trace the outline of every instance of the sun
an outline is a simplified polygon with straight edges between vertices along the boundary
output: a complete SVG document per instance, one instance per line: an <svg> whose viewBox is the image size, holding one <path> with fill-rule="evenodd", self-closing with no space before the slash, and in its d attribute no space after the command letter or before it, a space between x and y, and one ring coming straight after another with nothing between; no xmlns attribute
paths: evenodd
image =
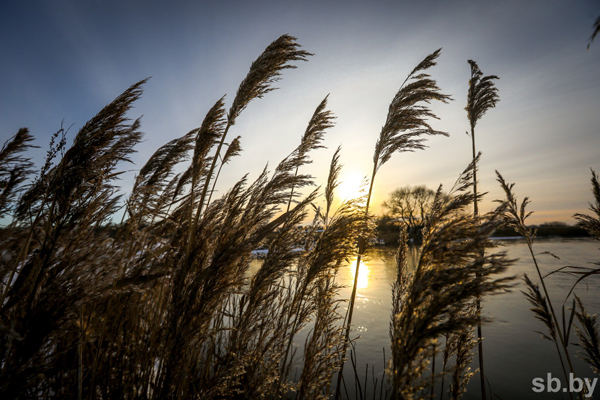
<svg viewBox="0 0 600 400"><path fill-rule="evenodd" d="M342 200L347 200L356 198L362 196L364 193L364 177L358 173L349 173L340 178L340 183L337 189L338 195Z"/></svg>

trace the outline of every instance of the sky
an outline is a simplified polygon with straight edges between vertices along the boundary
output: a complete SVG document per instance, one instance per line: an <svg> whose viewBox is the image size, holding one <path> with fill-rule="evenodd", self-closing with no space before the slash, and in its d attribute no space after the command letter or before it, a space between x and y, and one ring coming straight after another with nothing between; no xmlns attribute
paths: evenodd
<svg viewBox="0 0 600 400"><path fill-rule="evenodd" d="M498 169L508 182L514 182L517 196L531 198L531 224L557 220L573 224L572 214L586 212L591 199L590 168L600 172L600 37L587 49L594 21L600 14L599 0L557 1L360 1L248 1L58 0L50 1L4 0L0 6L0 139L3 143L22 127L28 127L40 148L29 153L40 167L51 135L64 123L72 139L85 122L132 84L149 76L143 95L128 115L133 119L141 117L144 139L133 156L134 163L121 166L130 172L121 180L124 195L131 188L133 177L152 153L163 144L199 126L210 107L224 94L228 107L254 59L275 39L284 33L296 37L303 49L315 54L306 62L297 63L298 69L285 70L276 90L250 103L230 131L231 138L241 136L242 154L224 168L217 186L221 194L246 173L255 179L267 163L271 170L296 147L316 106L329 94L328 107L337 117L335 126L328 131L323 143L327 148L312 153L313 162L302 171L314 175L316 184L324 184L334 150L341 144L344 188L339 195L352 196L354 182L371 175L374 146L386 117L389 104L410 71L428 54L442 47L438 65L429 71L444 92L454 99L451 103L431 105L439 119L431 122L434 128L450 134L427 140L428 149L412 153L398 153L377 172L371 211L382 214L381 204L396 187L420 185L448 190L472 158L465 107L470 69L467 60L474 59L485 75L496 74L500 102L477 123L476 143L482 157L479 169L480 190L488 192L480 209L490 211L496 199L504 198L493 172Z"/></svg>

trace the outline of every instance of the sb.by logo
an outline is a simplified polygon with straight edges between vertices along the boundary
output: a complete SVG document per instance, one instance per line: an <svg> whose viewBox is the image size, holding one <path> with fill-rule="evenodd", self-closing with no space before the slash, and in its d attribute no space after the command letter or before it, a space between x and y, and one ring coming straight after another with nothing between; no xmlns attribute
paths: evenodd
<svg viewBox="0 0 600 400"><path fill-rule="evenodd" d="M567 386L563 387L560 379L556 377L552 377L552 373L548 373L546 381L542 378L535 378L531 381L533 385L532 390L537 393L547 392L554 393L561 391L561 387L563 392L567 392L580 393L585 387L586 391L585 397L591 397L597 383L598 377L591 380L587 378L583 378L583 379L575 377L573 373L569 373L569 381Z"/></svg>

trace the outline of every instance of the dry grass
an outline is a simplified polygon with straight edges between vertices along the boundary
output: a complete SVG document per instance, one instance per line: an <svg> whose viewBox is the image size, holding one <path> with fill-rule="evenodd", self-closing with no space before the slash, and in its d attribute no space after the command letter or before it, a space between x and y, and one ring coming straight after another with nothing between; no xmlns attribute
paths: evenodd
<svg viewBox="0 0 600 400"><path fill-rule="evenodd" d="M442 93L435 80L425 71L436 65L436 59L440 56L440 48L424 58L411 72L404 81L390 104L386 120L380 132L375 148L373 159L373 168L366 203L365 213L368 213L376 175L379 168L389 161L392 155L397 152L409 152L425 149L424 143L426 135L438 135L449 136L446 132L435 130L428 123L428 118L438 118L428 106L434 99L446 103L451 100L450 96ZM367 238L362 238L356 263L355 278L350 298L350 302L345 320L346 332L340 372L338 378L335 398L339 399L341 395L342 374L349 342L358 281L360 263L366 249Z"/></svg>
<svg viewBox="0 0 600 400"><path fill-rule="evenodd" d="M580 357L591 366L594 373L599 373L600 347L600 339L596 317L589 314L580 298L574 292L578 283L591 276L600 273L597 268L570 266L560 268L546 275L542 275L538 261L533 251L536 232L527 226L526 219L533 213L526 208L530 202L526 196L519 205L513 190L515 184L508 184L501 175L497 172L498 180L506 195L507 211L504 217L508 225L512 227L525 238L533 262L539 278L539 285L532 282L526 274L524 278L528 291L524 294L532 305L531 310L537 319L545 325L548 333L539 332L543 338L552 341L555 345L564 374L567 379L569 373L574 373L569 347L571 332L575 330L581 348ZM558 319L555 308L546 288L546 278L553 273L561 273L577 277L576 281L565 297L562 308L562 319ZM597 240L600 240L600 187L596 173L592 170L592 190L594 197L594 203L590 204L590 209L595 215L574 214L574 217L589 234ZM572 304L569 315L566 314L565 305L573 293ZM583 399L584 393L579 392L578 397ZM597 261L591 264L600 265ZM573 324L576 319L579 325Z"/></svg>
<svg viewBox="0 0 600 400"><path fill-rule="evenodd" d="M472 154L473 160L477 159L476 145L475 140L475 128L478 122L488 110L495 107L499 99L498 91L494 83L498 76L492 75L484 76L477 63L472 60L468 60L471 71L471 76L469 81L469 85L466 110L471 129L470 134L472 142ZM480 374L480 387L482 400L487 398L486 389L486 384L483 349L483 335L480 321L477 326L478 344L478 355ZM478 194L477 167L476 163L473 173L473 190L475 197L473 204L473 212L476 218L479 214L477 196ZM476 310L477 314L481 314L481 299L476 299Z"/></svg>
<svg viewBox="0 0 600 400"><path fill-rule="evenodd" d="M77 134L67 150L64 128L59 129L52 139L45 164L30 183L32 165L24 155L33 139L24 128L0 149L0 214L13 217L1 235L0 281L0 398L147 399L241 399L274 398L325 399L342 395L334 380L341 375L350 338L356 284L345 320L339 311L340 299L337 271L358 256L356 271L375 229L369 209L376 172L396 153L424 149L427 135L447 135L430 127L430 101L450 101L426 71L435 65L440 50L428 55L409 75L390 104L388 115L376 143L369 192L334 209L334 196L341 170L339 148L333 154L325 189L308 190L315 181L301 172L335 120L325 98L318 105L298 146L270 172L266 167L253 182L246 175L219 197L214 192L222 168L241 151L242 138L225 141L236 121L252 101L266 95L284 71L311 55L285 34L267 47L251 66L228 109L225 97L218 99L197 128L161 146L140 169L128 198L120 199L115 182L141 138L140 121L126 118L146 80L136 83L98 113ZM391 354L386 383L379 383L379 397L395 399L429 398L440 379L449 379L448 392L442 387L440 398L460 399L473 372L470 367L476 340L472 327L479 322L475 299L508 289L509 279L496 279L512 261L503 253L494 253L488 236L512 214L516 227L524 227L525 209L518 210L507 184L508 200L486 215L474 215L466 210L482 196L473 190L477 156L447 194L436 191L431 208L423 217L422 238L415 268L409 268L406 235L399 244L390 323ZM576 315L586 356L597 369L597 326L580 303ZM252 250L265 244L270 251L255 274L249 274ZM537 313L549 323L557 324L549 303ZM361 394L377 396L377 388L355 381ZM437 373L430 362L441 351L445 363ZM307 333L301 353L293 349L302 329ZM313 205L322 194L326 204L323 210ZM122 222L114 225L113 218L124 209ZM475 120L484 113L473 109ZM542 305L542 291L534 299ZM312 223L299 228L311 216Z"/></svg>
<svg viewBox="0 0 600 400"><path fill-rule="evenodd" d="M393 287L393 306L390 333L392 340L392 356L390 368L390 379L393 384L392 399L427 398L427 390L433 390L433 383L425 375L432 355L430 349L438 347L441 339L445 338L446 360L452 355L456 355L450 392L451 398L457 399L464 391L471 374L468 369L471 357L471 348L477 342L472 337L472 327L480 319L473 309L474 300L481 295L507 290L510 278L494 279L494 275L504 271L512 262L504 253L484 254L482 250L494 247L488 236L502 223L503 205L480 219L465 211L473 203L474 195L470 191L474 162L463 173L448 195L444 195L440 187L437 191L432 210L425 223L423 243L419 251L419 258L414 270L408 269L406 240L402 240L398 252L398 274Z"/></svg>

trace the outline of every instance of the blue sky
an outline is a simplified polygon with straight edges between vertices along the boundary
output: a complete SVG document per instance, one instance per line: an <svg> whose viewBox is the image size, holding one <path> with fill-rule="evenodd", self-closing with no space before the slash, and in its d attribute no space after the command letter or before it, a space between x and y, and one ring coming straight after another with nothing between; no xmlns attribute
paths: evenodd
<svg viewBox="0 0 600 400"><path fill-rule="evenodd" d="M306 169L320 184L326 176L330 158L338 145L342 145L343 178L351 182L354 176L370 175L373 149L389 104L407 74L426 54L443 47L438 65L430 71L444 92L453 96L452 104L432 106L441 120L433 122L435 128L449 132L450 137L431 138L425 151L396 155L378 172L373 202L373 212L395 187L423 184L435 189L441 182L448 189L470 160L471 151L465 107L469 70L467 59L475 59L485 74L495 74L501 100L477 125L477 147L484 153L480 167L480 187L489 193L482 208L489 211L492 200L502 196L493 173L498 169L508 181L515 182L518 197L530 196L535 213L530 222L557 220L572 222L571 214L585 211L591 198L589 168L600 171L600 39L586 49L594 20L600 15L599 1L391 1L387 2L297 1L208 2L194 1L5 1L0 6L0 140L5 141L21 127L29 127L41 149L31 152L40 166L49 138L63 120L71 139L85 122L131 84L150 76L143 97L129 115L132 119L141 116L145 138L133 158L136 164L123 166L132 172L122 182L125 191L130 187L133 174L160 145L200 125L208 108L225 93L230 102L250 65L271 41L285 33L295 36L306 51L316 54L296 69L285 71L276 91L251 103L228 134L240 137L244 152L223 171L218 187L224 191L247 172L255 178L267 162L273 167L297 145L309 119L319 102L329 93L329 108L337 115L336 126L329 131L324 143L328 148L314 152L314 162Z"/></svg>

